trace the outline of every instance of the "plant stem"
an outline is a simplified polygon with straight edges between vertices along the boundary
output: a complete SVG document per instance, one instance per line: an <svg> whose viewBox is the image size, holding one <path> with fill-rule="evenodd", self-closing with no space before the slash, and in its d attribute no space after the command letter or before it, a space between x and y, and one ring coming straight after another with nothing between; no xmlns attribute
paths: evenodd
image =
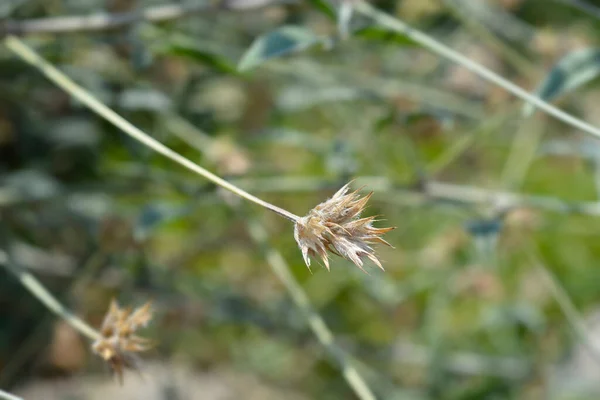
<svg viewBox="0 0 600 400"><path fill-rule="evenodd" d="M20 282L27 290L50 310L65 321L82 334L92 340L96 340L100 338L101 334L62 305L43 285L39 280L29 272L12 264L9 254L4 251L0 251L0 264L4 265L8 271L15 275Z"/></svg>
<svg viewBox="0 0 600 400"><path fill-rule="evenodd" d="M298 220L298 216L288 211L262 200L228 182L172 150L156 140L126 120L104 104L68 77L46 61L17 37L9 36L4 41L7 47L23 60L30 64L41 72L50 80L73 97L77 99L94 112L142 144L146 146L225 189L226 189L243 198L272 211L294 222Z"/></svg>
<svg viewBox="0 0 600 400"><path fill-rule="evenodd" d="M469 59L427 35L409 26L402 21L378 10L374 7L363 1L359 1L355 6L355 10L374 19L377 23L386 28L404 35L427 49L464 67L473 72L482 78L503 88L515 96L537 107L552 116L570 125L588 133L600 139L600 129L567 113L543 100L481 65Z"/></svg>
<svg viewBox="0 0 600 400"><path fill-rule="evenodd" d="M579 312L565 289L556 278L551 271L540 262L541 258L536 254L538 250L532 250L529 255L533 265L542 280L552 292L553 296L564 315L570 328L589 352L590 356L597 365L600 366L600 349L594 339L594 333L590 332L582 316Z"/></svg>
<svg viewBox="0 0 600 400"><path fill-rule="evenodd" d="M537 120L525 116L521 121L518 128L512 143L510 152L504 166L501 179L506 190L516 190L522 185L524 180L531 165L534 161L539 147L545 132L544 126Z"/></svg>
<svg viewBox="0 0 600 400"><path fill-rule="evenodd" d="M504 209L527 208L532 208L550 212L585 215L595 217L600 217L600 203L596 201L568 201L557 197L523 194L511 191L489 189L473 186L442 182L437 180L427 180L422 187L415 186L415 182L399 182L392 180L385 176L364 176L355 178L356 184L368 186L371 190L393 194L382 200L395 203L402 200L402 204L412 204L423 201L441 202L461 206L498 206ZM243 187L258 193L284 193L291 194L327 190L331 191L339 188L339 181L326 180L321 177L297 176L298 177L238 178L233 180L238 186ZM138 168L127 171L127 164L122 165L121 169L113 172L138 183L140 179L149 179L141 170L137 172ZM198 189L193 183L183 178L154 169L152 174L158 177L167 177L190 188ZM203 189L202 194L209 191Z"/></svg>
<svg viewBox="0 0 600 400"><path fill-rule="evenodd" d="M24 400L21 398L16 396L2 390L0 390L0 399L11 400Z"/></svg>
<svg viewBox="0 0 600 400"><path fill-rule="evenodd" d="M284 285L294 302L306 319L310 328L319 341L333 358L338 362L342 370L343 376L356 395L362 400L376 400L375 396L362 376L352 363L350 358L345 351L336 344L334 340L334 336L322 318L312 307L308 297L291 272L289 267L282 255L275 249L269 245L267 233L260 224L253 220L248 223L248 229L251 237L261 248L270 267Z"/></svg>
<svg viewBox="0 0 600 400"><path fill-rule="evenodd" d="M63 34L101 31L119 28L143 21L156 23L170 21L191 16L196 14L226 11L244 11L260 9L265 7L278 5L295 4L298 0L239 0L216 3L188 4L173 3L155 6L129 12L109 14L102 12L90 15L80 16L53 17L19 21L9 20L0 25L0 35L53 34Z"/></svg>
<svg viewBox="0 0 600 400"><path fill-rule="evenodd" d="M536 78L536 72L531 62L524 57L489 30L468 7L469 3L463 1L451 0L441 0L441 3L447 7L451 14L476 35L487 42L494 48L511 64L521 73L530 78Z"/></svg>

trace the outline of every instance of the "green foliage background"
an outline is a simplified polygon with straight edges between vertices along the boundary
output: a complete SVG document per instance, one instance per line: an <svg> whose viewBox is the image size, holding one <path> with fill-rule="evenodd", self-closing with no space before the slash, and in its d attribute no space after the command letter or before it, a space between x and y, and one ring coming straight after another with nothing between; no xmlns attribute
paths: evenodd
<svg viewBox="0 0 600 400"><path fill-rule="evenodd" d="M66 304L97 327L112 296L127 305L153 300L158 313L147 334L161 345L143 361L188 366L198 374L234 371L255 376L263 385L277 388L291 398L348 399L354 395L313 336L247 231L247 221L256 220L269 232L271 246L281 252L341 346L355 356L374 391L383 399L597 399L600 350L586 350L585 343L600 334L594 323L600 294L597 196L600 192L598 142L540 113L523 117L521 101L400 36L379 29L357 14L351 24L356 33L347 40L338 39L335 16L328 3L314 0L294 5L273 5L257 10L200 14L161 24L140 23L110 31L26 35L27 43L129 121L183 155L273 203L301 216L352 178L375 192L368 213L382 215L381 225L398 226L386 238L396 249L378 248L386 272L370 267L366 275L345 260L333 258L331 273L318 265L308 271L294 242L291 223L216 188L123 135L0 47L0 217L2 245L24 267L29 268ZM597 127L598 19L563 2L546 0L479 1L406 0L373 2L379 7L525 88L535 91ZM11 388L46 377L106 374L104 365L91 357L66 365L49 352L57 342L57 322L8 273L0 272L0 387ZM154 6L160 1L27 1L5 13L14 21ZM504 207L507 191L517 194L515 207ZM575 204L587 202L582 214ZM581 60L581 49L592 49Z"/></svg>

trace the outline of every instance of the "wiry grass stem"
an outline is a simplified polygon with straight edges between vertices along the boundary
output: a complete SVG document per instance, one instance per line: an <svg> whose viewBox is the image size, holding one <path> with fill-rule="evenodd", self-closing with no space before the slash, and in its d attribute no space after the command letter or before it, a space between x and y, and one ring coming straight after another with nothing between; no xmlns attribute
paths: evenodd
<svg viewBox="0 0 600 400"><path fill-rule="evenodd" d="M50 80L62 89L81 102L94 112L142 144L146 146L225 189L245 199L272 211L294 222L301 218L294 214L256 197L214 174L177 153L153 138L126 120L104 104L91 94L53 66L46 61L17 37L9 36L4 41L7 47L19 57L40 71Z"/></svg>
<svg viewBox="0 0 600 400"><path fill-rule="evenodd" d="M6 392L2 390L0 390L0 399L9 400L24 400L21 398Z"/></svg>
<svg viewBox="0 0 600 400"><path fill-rule="evenodd" d="M596 127L569 114L543 100L481 65L473 61L422 32L411 27L400 20L385 13L380 11L371 5L363 1L359 1L355 6L355 10L371 18L380 25L388 29L399 33L405 36L436 54L452 61L466 68L486 80L506 90L515 96L537 107L541 110L561 121L590 134L600 139L600 128Z"/></svg>
<svg viewBox="0 0 600 400"><path fill-rule="evenodd" d="M474 34L486 42L502 56L508 62L521 73L527 77L532 78L537 78L535 69L532 63L498 37L480 21L466 5L462 1L452 0L441 0L441 3L446 6L450 13L468 29L472 30Z"/></svg>
<svg viewBox="0 0 600 400"><path fill-rule="evenodd" d="M550 289L552 295L566 319L568 325L575 335L581 342L584 347L588 350L590 356L597 365L600 366L600 349L594 337L595 335L589 330L583 317L577 309L566 290L554 275L541 261L538 250L532 245L528 255L532 265L540 277L542 282Z"/></svg>
<svg viewBox="0 0 600 400"><path fill-rule="evenodd" d="M51 311L71 325L75 329L82 334L92 340L96 340L100 338L100 333L74 314L60 303L46 288L38 279L29 272L12 264L9 254L0 250L0 264L3 264L8 271L15 275L22 285L35 297Z"/></svg>

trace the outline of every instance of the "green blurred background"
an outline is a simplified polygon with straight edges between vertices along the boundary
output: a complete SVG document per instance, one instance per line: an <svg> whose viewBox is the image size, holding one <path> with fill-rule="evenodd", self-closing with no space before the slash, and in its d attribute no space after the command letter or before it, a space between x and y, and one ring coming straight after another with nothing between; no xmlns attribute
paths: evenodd
<svg viewBox="0 0 600 400"><path fill-rule="evenodd" d="M0 268L0 386L27 399L354 399L338 368L318 342L266 260L264 244L257 244L248 233L248 223L257 223L268 232L270 248L281 253L341 347L353 355L372 389L380 399L600 399L600 229L600 145L582 133L539 112L527 112L522 102L470 72L355 14L350 26L356 33L346 40L339 40L334 6L326 1L271 2L263 7L254 0L231 0L219 11L196 13L163 24L140 22L116 29L23 35L29 45L128 120L183 155L269 201L301 216L351 179L375 192L366 215L382 215L379 226L398 226L385 237L395 248L377 248L386 269L385 273L368 263L366 275L342 258L333 257L331 273L315 263L309 272L295 243L291 223L252 204L247 204L132 140L81 105L0 46L0 255L10 254L15 263L36 275L64 304L97 328L113 296L123 304L138 305L152 299L157 315L143 335L159 341L156 350L143 354L142 375L129 371L121 388L83 338L44 308L12 275ZM595 78L600 71L600 14L593 1L559 0L380 0L372 4L463 54L592 124L600 126L599 95ZM167 4L158 0L3 0L0 16L13 21L129 11ZM202 0L185 0L173 5L202 4Z"/></svg>

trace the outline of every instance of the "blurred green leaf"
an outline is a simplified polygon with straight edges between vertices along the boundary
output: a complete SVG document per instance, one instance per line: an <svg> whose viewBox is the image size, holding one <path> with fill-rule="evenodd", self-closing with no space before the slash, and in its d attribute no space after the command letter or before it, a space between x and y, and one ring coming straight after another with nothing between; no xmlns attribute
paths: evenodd
<svg viewBox="0 0 600 400"><path fill-rule="evenodd" d="M317 9L327 16L332 20L336 20L337 16L336 17L336 12L332 6L325 0L309 0L310 3Z"/></svg>
<svg viewBox="0 0 600 400"><path fill-rule="evenodd" d="M354 34L354 36L370 40L376 40L399 45L404 46L416 46L415 42L406 36L402 35L377 27L372 26L357 30Z"/></svg>
<svg viewBox="0 0 600 400"><path fill-rule="evenodd" d="M243 56L238 66L238 70L243 71L249 70L273 58L279 57L303 50L319 43L324 43L324 38L318 36L309 30L298 26L285 26L257 38Z"/></svg>
<svg viewBox="0 0 600 400"><path fill-rule="evenodd" d="M189 44L173 44L165 51L169 54L178 56L192 60L204 64L222 73L238 75L238 71L233 63L224 57L196 46Z"/></svg>
<svg viewBox="0 0 600 400"><path fill-rule="evenodd" d="M563 57L551 70L545 79L535 92L542 100L550 101L568 92L572 91L596 78L600 73L600 49L585 49L572 52ZM529 116L534 112L535 108L532 104L528 103L523 106L522 112L524 116Z"/></svg>

